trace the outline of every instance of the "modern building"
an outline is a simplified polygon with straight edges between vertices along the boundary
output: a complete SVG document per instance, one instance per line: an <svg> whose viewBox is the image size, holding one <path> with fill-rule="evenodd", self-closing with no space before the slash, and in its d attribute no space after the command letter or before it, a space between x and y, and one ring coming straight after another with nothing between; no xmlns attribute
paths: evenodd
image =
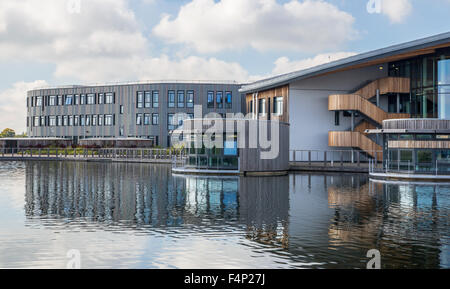
<svg viewBox="0 0 450 289"><path fill-rule="evenodd" d="M360 151L379 162L383 159L383 137L379 134L368 134L368 130L382 129L383 121L395 119L430 119L429 126L434 120L450 119L450 33L442 34L361 54L304 70L294 72L262 80L243 86L239 92L246 94L246 111L253 114L254 119L279 119L290 124L290 150L313 150L322 152L336 150ZM450 132L435 131L430 139L427 131L423 137L420 149L403 144L400 153L390 155L397 161L407 155L410 159L423 159L421 150L431 150L429 141L450 136ZM446 151L437 158L450 161L450 142L439 142L439 150ZM398 131L392 138L409 138L414 136ZM427 158L431 163L435 158Z"/></svg>
<svg viewBox="0 0 450 289"><path fill-rule="evenodd" d="M154 146L166 147L170 145L169 132L182 123L183 119L176 119L177 114L182 113L186 114L181 118L194 118L194 105L201 105L203 115L214 112L224 116L228 113L241 113L244 101L238 90L240 85L234 82L193 82L153 82L89 86L76 86L36 89L28 92L27 99L27 134L31 137L49 137L68 138L77 143L79 139L96 138L106 139L111 138L143 138L152 140Z"/></svg>

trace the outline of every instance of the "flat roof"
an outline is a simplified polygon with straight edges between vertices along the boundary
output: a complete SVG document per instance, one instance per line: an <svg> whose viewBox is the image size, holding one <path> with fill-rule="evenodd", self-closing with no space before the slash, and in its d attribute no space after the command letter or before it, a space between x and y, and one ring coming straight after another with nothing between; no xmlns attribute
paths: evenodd
<svg viewBox="0 0 450 289"><path fill-rule="evenodd" d="M413 56L406 54L419 50L425 50L423 54L428 54L426 49L439 48L440 45L447 44L450 46L450 32L446 32L441 34L387 47L360 54L306 69L293 72L257 81L243 86L239 91L243 93L247 93L261 90L265 90L280 86L285 85L291 82L331 72L335 72L342 69L350 68L353 66L359 65L393 56L405 54L404 58L409 58Z"/></svg>
<svg viewBox="0 0 450 289"><path fill-rule="evenodd" d="M8 141L15 140L23 140L28 141L33 140L40 141L44 140L48 141L57 140L59 141L64 140L70 140L68 141L72 140L68 138L57 138L53 137L45 138L44 137L36 138L31 137L23 138L18 137L16 138L0 138L0 141L4 140Z"/></svg>

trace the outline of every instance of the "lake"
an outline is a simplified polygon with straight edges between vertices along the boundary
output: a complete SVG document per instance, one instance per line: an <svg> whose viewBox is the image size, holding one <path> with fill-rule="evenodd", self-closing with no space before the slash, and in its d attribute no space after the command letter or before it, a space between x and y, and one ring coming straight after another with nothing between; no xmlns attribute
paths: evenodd
<svg viewBox="0 0 450 289"><path fill-rule="evenodd" d="M283 177L200 177L172 175L170 165L80 162L0 162L0 268L66 268L71 256L67 254L74 250L80 254L81 268L184 268L188 269L235 268L366 268L368 261L367 252L372 249L380 250L382 268L450 268L450 184L388 183L370 181L366 174L293 174Z"/></svg>

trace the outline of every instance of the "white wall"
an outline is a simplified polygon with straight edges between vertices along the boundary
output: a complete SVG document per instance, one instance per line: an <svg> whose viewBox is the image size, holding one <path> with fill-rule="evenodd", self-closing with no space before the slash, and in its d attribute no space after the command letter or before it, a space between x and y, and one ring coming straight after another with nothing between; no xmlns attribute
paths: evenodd
<svg viewBox="0 0 450 289"><path fill-rule="evenodd" d="M332 94L343 94L352 92L366 81L373 80L387 76L387 65L384 65L384 70L379 69L380 65L336 73L324 76L297 81L290 84L289 99L290 145L290 150L335 150L339 148L328 147L328 131L345 131L350 129L351 125L351 117L343 117L342 111L340 115L340 126L335 126L335 111L328 111L328 97ZM360 118L354 121L356 122L360 121Z"/></svg>

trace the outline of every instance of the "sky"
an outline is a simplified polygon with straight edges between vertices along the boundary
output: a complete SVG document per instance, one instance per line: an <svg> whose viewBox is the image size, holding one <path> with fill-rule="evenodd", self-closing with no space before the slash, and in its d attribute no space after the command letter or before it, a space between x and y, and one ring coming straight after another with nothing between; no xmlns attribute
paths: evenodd
<svg viewBox="0 0 450 289"><path fill-rule="evenodd" d="M450 0L195 0L0 0L0 130L7 127L14 129L18 133L26 131L26 92L32 89L50 86L156 80L233 80L244 83L317 65L342 58L388 46L450 31Z"/></svg>

